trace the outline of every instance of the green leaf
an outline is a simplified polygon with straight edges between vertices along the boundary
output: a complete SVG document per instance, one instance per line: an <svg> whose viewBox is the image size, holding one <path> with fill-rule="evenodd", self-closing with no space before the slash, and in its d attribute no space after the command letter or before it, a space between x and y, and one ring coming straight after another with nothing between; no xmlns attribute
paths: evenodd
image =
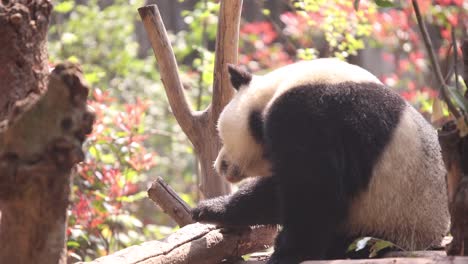
<svg viewBox="0 0 468 264"><path fill-rule="evenodd" d="M454 104L465 112L467 112L468 108L468 100L465 99L463 95L459 90L452 86L447 86L448 89L447 89L450 93L450 94L451 99L456 103Z"/></svg>
<svg viewBox="0 0 468 264"><path fill-rule="evenodd" d="M371 258L376 257L379 252L384 249L393 247L394 245L394 244L388 241L382 240L376 240L376 241L372 247L371 246L370 253L369 257Z"/></svg>
<svg viewBox="0 0 468 264"><path fill-rule="evenodd" d="M68 241L67 243L67 247L70 248L79 248L80 246L80 244L76 241Z"/></svg>
<svg viewBox="0 0 468 264"><path fill-rule="evenodd" d="M380 7L393 7L394 5L393 1L389 0L374 0L375 3Z"/></svg>
<svg viewBox="0 0 468 264"><path fill-rule="evenodd" d="M73 9L74 5L74 1L64 1L54 6L54 11L58 13L67 13L71 11Z"/></svg>
<svg viewBox="0 0 468 264"><path fill-rule="evenodd" d="M353 5L355 10L357 11L359 8L360 0L354 0L354 5Z"/></svg>
<svg viewBox="0 0 468 264"><path fill-rule="evenodd" d="M142 191L133 195L125 196L123 196L117 197L116 200L122 202L129 202L127 203L135 202L139 200L141 200L147 197L147 193L146 191Z"/></svg>

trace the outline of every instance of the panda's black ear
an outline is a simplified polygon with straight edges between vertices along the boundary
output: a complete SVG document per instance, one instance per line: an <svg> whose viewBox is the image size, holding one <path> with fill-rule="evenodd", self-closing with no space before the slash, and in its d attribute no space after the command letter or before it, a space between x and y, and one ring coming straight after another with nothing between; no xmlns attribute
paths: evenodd
<svg viewBox="0 0 468 264"><path fill-rule="evenodd" d="M228 68L228 71L230 75L230 80L232 85L234 89L239 90L239 88L243 85L248 85L252 79L252 74L245 70L235 65L231 64L227 64Z"/></svg>

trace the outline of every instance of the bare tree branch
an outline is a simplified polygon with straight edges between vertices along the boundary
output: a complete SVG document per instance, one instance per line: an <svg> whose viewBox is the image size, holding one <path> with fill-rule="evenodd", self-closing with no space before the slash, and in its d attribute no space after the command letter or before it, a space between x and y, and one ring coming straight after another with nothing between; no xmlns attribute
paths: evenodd
<svg viewBox="0 0 468 264"><path fill-rule="evenodd" d="M462 76L466 87L468 87L468 39L465 39L462 44L461 50L462 48L462 54L464 66L464 71ZM465 93L465 97L468 101L468 88L467 91Z"/></svg>
<svg viewBox="0 0 468 264"><path fill-rule="evenodd" d="M454 69L455 81L455 85L457 90L460 90L459 82L458 75L459 77L458 68L458 50L456 38L455 33L455 29L452 25L451 30L451 34L453 50L454 62Z"/></svg>
<svg viewBox="0 0 468 264"><path fill-rule="evenodd" d="M191 209L175 192L160 176L156 181L154 181L148 191L149 198L161 207L163 211L169 215L180 227L193 223L193 221L190 213Z"/></svg>
<svg viewBox="0 0 468 264"><path fill-rule="evenodd" d="M200 190L203 197L208 198L230 193L230 186L225 179L218 176L214 170L212 165L221 147L221 143L217 134L216 125L219 114L232 97L233 92L229 84L228 74L226 68L226 63L236 63L237 57L238 33L242 0L221 1L216 51L214 79L215 82L211 107L202 112L192 112L185 99L174 55L158 10L155 5L139 8L139 12L144 24L158 62L162 80L173 112L182 129L194 146L198 158L200 162Z"/></svg>
<svg viewBox="0 0 468 264"><path fill-rule="evenodd" d="M149 5L138 9L150 41L159 66L160 76L165 88L169 103L176 119L184 132L193 143L196 136L194 120L191 110L184 95L182 83L179 76L177 63L174 53L161 17L158 9L156 5Z"/></svg>
<svg viewBox="0 0 468 264"><path fill-rule="evenodd" d="M439 84L441 95L443 99L447 104L450 111L454 116L457 120L461 115L458 110L453 104L448 94L448 88L446 83L444 79L438 62L435 55L433 47L432 42L427 31L427 29L423 20L421 14L417 0L412 0L412 4L414 9L419 28L432 66L437 80Z"/></svg>
<svg viewBox="0 0 468 264"><path fill-rule="evenodd" d="M216 122L222 110L232 97L234 92L230 85L229 76L227 69L227 63L237 64L238 52L239 27L241 14L242 0L225 0L220 2L220 9L216 43L214 72L213 93L213 101L211 107L211 119Z"/></svg>

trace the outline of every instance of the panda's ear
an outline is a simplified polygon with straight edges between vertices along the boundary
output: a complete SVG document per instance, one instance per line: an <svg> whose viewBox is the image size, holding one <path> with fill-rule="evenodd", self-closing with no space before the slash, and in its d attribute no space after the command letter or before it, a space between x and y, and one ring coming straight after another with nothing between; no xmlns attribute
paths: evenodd
<svg viewBox="0 0 468 264"><path fill-rule="evenodd" d="M252 79L252 74L245 70L235 65L231 64L227 64L228 68L228 71L230 75L230 80L232 85L234 89L239 90L239 88L243 85L248 85Z"/></svg>

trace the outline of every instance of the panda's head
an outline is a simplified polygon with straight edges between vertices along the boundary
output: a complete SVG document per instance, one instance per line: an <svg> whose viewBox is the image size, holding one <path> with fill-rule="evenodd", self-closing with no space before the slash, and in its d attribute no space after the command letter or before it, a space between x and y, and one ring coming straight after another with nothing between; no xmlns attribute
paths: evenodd
<svg viewBox="0 0 468 264"><path fill-rule="evenodd" d="M219 175L224 177L231 182L237 182L245 178L255 176L270 176L270 164L266 157L264 147L262 136L263 123L262 118L263 110L271 97L271 93L267 92L268 85L263 85L262 82L263 77L254 75L234 65L228 65L228 69L232 86L237 92L231 101L223 110L218 120L218 130L223 146L219 153L214 165L215 169Z"/></svg>

